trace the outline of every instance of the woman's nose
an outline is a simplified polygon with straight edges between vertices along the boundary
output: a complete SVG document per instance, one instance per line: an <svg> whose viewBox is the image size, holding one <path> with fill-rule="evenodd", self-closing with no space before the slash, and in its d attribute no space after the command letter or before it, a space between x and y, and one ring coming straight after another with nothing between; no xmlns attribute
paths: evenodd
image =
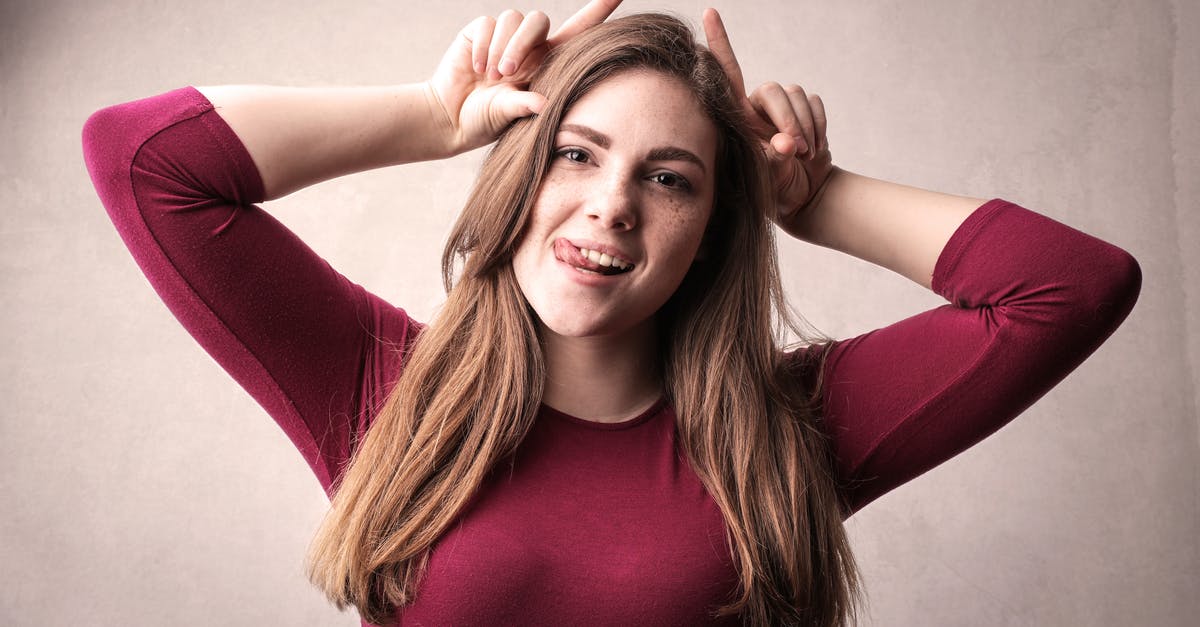
<svg viewBox="0 0 1200 627"><path fill-rule="evenodd" d="M612 175L606 179L589 205L588 215L590 219L606 229L620 230L624 231L633 229L637 223L638 206L636 180L624 175Z"/></svg>

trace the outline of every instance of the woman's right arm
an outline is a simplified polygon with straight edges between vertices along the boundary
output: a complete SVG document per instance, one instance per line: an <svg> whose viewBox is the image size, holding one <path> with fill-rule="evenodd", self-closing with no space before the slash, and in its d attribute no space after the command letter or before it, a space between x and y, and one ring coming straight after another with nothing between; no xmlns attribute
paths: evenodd
<svg viewBox="0 0 1200 627"><path fill-rule="evenodd" d="M288 435L328 491L350 452L354 436L366 427L362 410L384 391L386 374L397 366L375 336L402 343L414 335L408 316L341 276L277 220L253 204L264 199L262 180L243 144L200 92L189 88L103 109L90 117L83 131L84 156L95 188L125 244L165 304L202 347L263 406Z"/></svg>
<svg viewBox="0 0 1200 627"><path fill-rule="evenodd" d="M498 23L480 18L459 35L431 83L408 87L351 89L284 89L255 87L184 89L103 109L90 117L83 131L84 156L95 188L124 242L162 300L201 346L254 397L288 434L326 489L331 490L376 407L384 399L400 370L396 350L415 338L416 327L405 314L343 277L256 203L340 174L379 166L441 156L489 142L514 116L528 114L531 95L516 88L537 59L502 77L491 72L524 41L546 44L545 33L521 34L527 20L502 16ZM609 15L592 2L571 21L580 30ZM429 90L454 117L441 128L430 113ZM475 51L469 42L507 43L481 52L486 74L474 72Z"/></svg>

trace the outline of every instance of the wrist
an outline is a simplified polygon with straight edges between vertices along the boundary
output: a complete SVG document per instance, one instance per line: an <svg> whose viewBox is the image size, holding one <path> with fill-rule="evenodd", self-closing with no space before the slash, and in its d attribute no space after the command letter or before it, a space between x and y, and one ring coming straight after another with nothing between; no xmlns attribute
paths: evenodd
<svg viewBox="0 0 1200 627"><path fill-rule="evenodd" d="M840 168L836 166L832 166L830 171L810 198L798 211L798 213L804 213L818 210L825 197L826 193L830 186L831 181L839 177L844 171Z"/></svg>
<svg viewBox="0 0 1200 627"><path fill-rule="evenodd" d="M834 180L842 178L846 172L837 166L832 166L831 170L808 200L802 206L791 213L785 224L781 224L785 231L794 237L811 243L823 245L818 229L819 217L827 198L827 194L831 187L835 185Z"/></svg>
<svg viewBox="0 0 1200 627"><path fill-rule="evenodd" d="M422 137L421 143L425 146L428 156L426 160L433 160L449 158L469 150L459 126L451 117L442 98L432 82L427 80L416 85L422 96L426 111L422 132L417 134Z"/></svg>

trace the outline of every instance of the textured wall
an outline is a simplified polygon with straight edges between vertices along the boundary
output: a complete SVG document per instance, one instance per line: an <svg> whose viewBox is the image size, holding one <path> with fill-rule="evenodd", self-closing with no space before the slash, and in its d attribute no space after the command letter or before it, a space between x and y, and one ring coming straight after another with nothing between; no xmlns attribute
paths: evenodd
<svg viewBox="0 0 1200 627"><path fill-rule="evenodd" d="M802 2L724 2L723 11L749 81L800 82L826 99L835 162L866 174L963 194L1006 197L1124 247L1139 259L1146 277L1140 302L1123 328L1082 367L1023 416L979 446L870 506L849 523L870 596L869 625L1185 625L1200 615L1198 369L1200 363L1200 250L1199 7L1190 1ZM505 7L489 2L443 2L432 16L414 14L429 3L232 0L208 2L50 0L0 3L0 396L0 564L0 625L353 625L355 618L332 610L302 576L302 555L327 503L300 457L265 414L188 337L159 302L121 244L90 187L78 144L85 116L101 107L191 83L373 84L424 79L462 23ZM478 163L478 154L449 161L362 174L306 190L267 206L350 278L426 319L440 299L436 266L442 239ZM939 298L897 276L834 253L787 241L781 247L793 302L816 327L837 337L860 333L939 303ZM682 0L652 4L630 0L625 10L668 8L697 21L701 3ZM573 11L574 1L544 6L556 22Z"/></svg>

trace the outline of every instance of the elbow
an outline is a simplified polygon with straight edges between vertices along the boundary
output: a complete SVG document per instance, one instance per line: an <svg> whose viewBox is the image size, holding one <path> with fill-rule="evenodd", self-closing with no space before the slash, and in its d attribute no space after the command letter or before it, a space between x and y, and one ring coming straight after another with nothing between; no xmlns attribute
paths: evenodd
<svg viewBox="0 0 1200 627"><path fill-rule="evenodd" d="M1098 266L1102 281L1097 293L1100 298L1098 304L1098 311L1114 330L1128 315L1138 300L1142 283L1142 273L1139 263L1131 254L1119 248L1114 247L1108 262Z"/></svg>
<svg viewBox="0 0 1200 627"><path fill-rule="evenodd" d="M1089 354L1112 334L1130 314L1140 294L1142 275L1140 266L1133 256L1121 249L1103 242L1103 247L1079 261L1082 265L1071 299L1074 303L1063 314L1064 329L1074 329L1078 334L1077 339L1088 347Z"/></svg>
<svg viewBox="0 0 1200 627"><path fill-rule="evenodd" d="M119 106L111 106L93 113L86 121L82 130L82 144L84 160L90 176L98 192L102 192L114 183L121 169L120 164L124 160L126 149L122 129L128 129L129 123Z"/></svg>
<svg viewBox="0 0 1200 627"><path fill-rule="evenodd" d="M132 181L133 162L143 142L138 138L145 133L141 127L144 116L140 116L131 103L107 107L95 112L84 123L81 136L84 161L97 196L120 231L134 213L141 210L133 200Z"/></svg>

